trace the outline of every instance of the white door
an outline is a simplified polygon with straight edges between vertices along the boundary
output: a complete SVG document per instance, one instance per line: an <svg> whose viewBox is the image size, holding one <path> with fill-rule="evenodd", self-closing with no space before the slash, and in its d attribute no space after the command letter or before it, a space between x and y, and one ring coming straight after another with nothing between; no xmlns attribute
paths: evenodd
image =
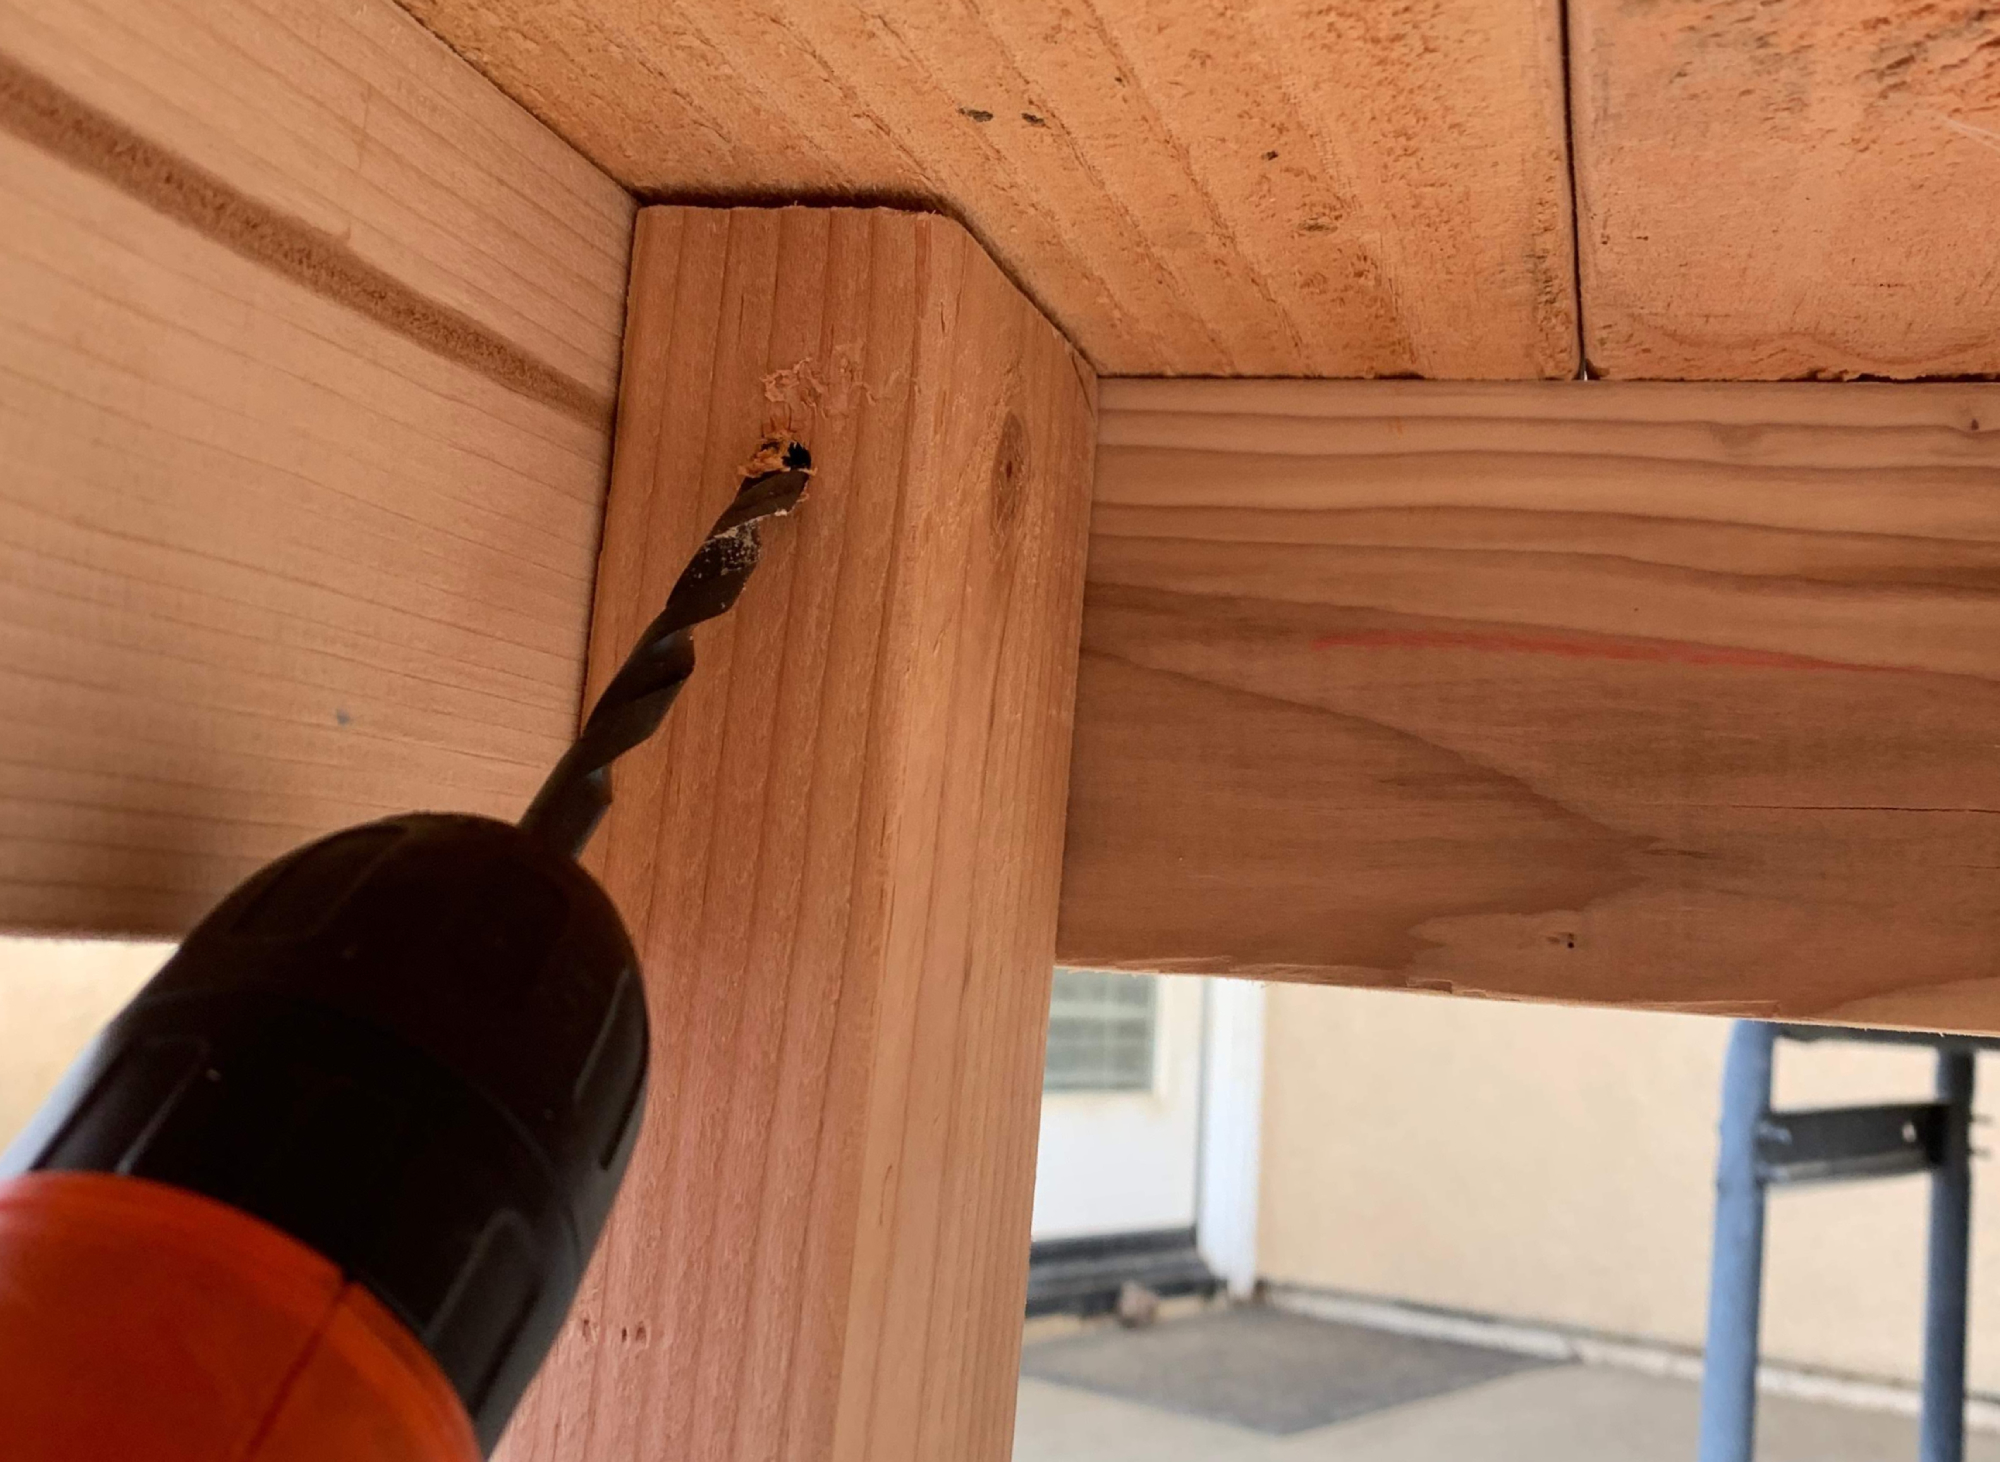
<svg viewBox="0 0 2000 1462"><path fill-rule="evenodd" d="M1058 970L1055 974L1033 1214L1035 1241L1191 1227L1196 1224L1202 1095L1203 995L1199 978Z"/></svg>

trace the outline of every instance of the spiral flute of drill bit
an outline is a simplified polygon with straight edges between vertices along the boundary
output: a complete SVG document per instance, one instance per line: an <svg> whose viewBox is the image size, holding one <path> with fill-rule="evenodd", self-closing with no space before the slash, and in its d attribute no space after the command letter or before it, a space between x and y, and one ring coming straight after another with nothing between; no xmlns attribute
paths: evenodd
<svg viewBox="0 0 2000 1462"><path fill-rule="evenodd" d="M674 585L664 610L653 620L591 710L578 737L551 772L520 822L522 829L545 845L575 856L585 847L611 801L610 766L617 758L646 739L657 729L695 665L691 628L730 610L761 556L758 520L788 512L798 503L812 471L809 451L797 442L768 441L758 451L735 496Z"/></svg>

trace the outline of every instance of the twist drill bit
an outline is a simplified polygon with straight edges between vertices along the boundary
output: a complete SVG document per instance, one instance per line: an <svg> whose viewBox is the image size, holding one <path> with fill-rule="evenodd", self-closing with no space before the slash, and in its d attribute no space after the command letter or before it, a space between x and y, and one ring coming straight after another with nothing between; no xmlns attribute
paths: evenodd
<svg viewBox="0 0 2000 1462"><path fill-rule="evenodd" d="M674 585L664 609L648 627L592 709L578 737L552 771L518 824L540 843L574 857L584 849L611 800L609 765L655 732L695 665L692 626L722 615L733 606L760 557L759 519L789 512L802 496L812 469L809 451L798 442L767 440L753 458L735 496Z"/></svg>

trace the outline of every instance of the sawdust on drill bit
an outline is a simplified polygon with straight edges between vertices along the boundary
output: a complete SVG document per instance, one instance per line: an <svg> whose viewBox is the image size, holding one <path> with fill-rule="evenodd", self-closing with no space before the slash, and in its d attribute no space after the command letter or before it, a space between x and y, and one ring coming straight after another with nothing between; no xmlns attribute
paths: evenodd
<svg viewBox="0 0 2000 1462"><path fill-rule="evenodd" d="M786 456L797 444L790 439L779 437L766 437L737 474L739 480L745 480L787 470Z"/></svg>
<svg viewBox="0 0 2000 1462"><path fill-rule="evenodd" d="M738 481L747 485L754 479L785 471L799 472L809 483L813 472L808 450L794 438L773 436L764 439L739 472ZM806 492L803 488L789 506L770 510L765 517L787 517L805 500Z"/></svg>

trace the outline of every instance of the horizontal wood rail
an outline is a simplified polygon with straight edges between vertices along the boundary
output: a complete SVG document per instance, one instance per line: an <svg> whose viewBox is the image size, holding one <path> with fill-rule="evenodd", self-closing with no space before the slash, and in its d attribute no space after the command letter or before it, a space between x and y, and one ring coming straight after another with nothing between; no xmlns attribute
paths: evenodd
<svg viewBox="0 0 2000 1462"><path fill-rule="evenodd" d="M2000 386L1111 382L1104 387L1059 953L1064 962L1852 1022L2000 1030Z"/></svg>
<svg viewBox="0 0 2000 1462"><path fill-rule="evenodd" d="M633 201L386 0L327 7L308 0L159 0L109 7L68 0L0 5L0 927L173 935L264 860L337 826L417 805L515 815L575 726L610 435Z"/></svg>

